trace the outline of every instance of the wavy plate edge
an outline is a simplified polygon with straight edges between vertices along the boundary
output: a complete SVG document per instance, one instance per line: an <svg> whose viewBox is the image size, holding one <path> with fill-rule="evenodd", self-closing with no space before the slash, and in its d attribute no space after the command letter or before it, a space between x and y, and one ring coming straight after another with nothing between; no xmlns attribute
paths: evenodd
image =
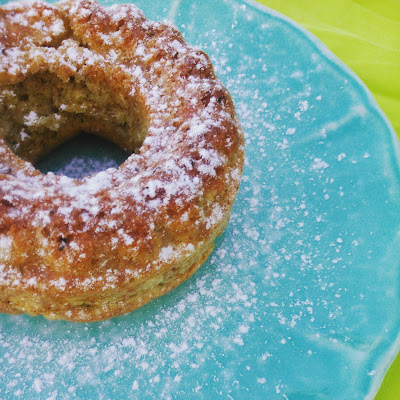
<svg viewBox="0 0 400 400"><path fill-rule="evenodd" d="M400 183L400 143L396 133L390 121L378 104L373 95L367 86L355 72L350 68L339 58L316 36L294 20L275 10L254 0L241 0L242 3L260 12L265 13L288 25L296 29L298 33L302 35L311 42L325 59L339 69L363 91L368 101L368 105L371 111L375 112L377 116L387 128L390 136L388 138L390 142L392 151L389 155L393 163L394 171ZM400 330L396 338L385 354L381 354L375 363L377 368L365 400L373 400L378 392L380 387L387 372L400 351Z"/></svg>

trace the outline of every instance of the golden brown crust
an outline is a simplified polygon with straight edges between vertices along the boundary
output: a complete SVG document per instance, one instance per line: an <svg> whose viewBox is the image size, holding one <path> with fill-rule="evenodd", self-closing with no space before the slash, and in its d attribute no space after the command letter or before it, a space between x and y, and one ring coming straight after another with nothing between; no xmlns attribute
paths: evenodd
<svg viewBox="0 0 400 400"><path fill-rule="evenodd" d="M96 321L126 313L171 290L193 273L210 254L215 237L225 228L239 186L244 154L243 136L230 95L215 75L211 63L205 54L188 46L175 27L148 21L136 7L130 5L105 8L90 0L71 0L52 5L39 1L9 4L0 9L0 46L3 56L0 62L0 114L5 122L0 130L0 312L25 313L75 321ZM66 177L39 173L30 163L81 130L105 136L130 151L137 151L118 169L110 169L78 181Z"/></svg>

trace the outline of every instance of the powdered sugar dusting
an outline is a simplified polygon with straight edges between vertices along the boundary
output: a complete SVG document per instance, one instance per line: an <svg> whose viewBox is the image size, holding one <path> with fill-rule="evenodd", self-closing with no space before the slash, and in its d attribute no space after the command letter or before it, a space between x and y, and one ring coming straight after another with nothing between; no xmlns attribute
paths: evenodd
<svg viewBox="0 0 400 400"><path fill-rule="evenodd" d="M230 88L246 132L247 160L240 194L226 233L217 242L214 254L194 277L176 290L132 314L98 324L75 325L20 317L2 317L1 324L2 375L7 377L6 395L35 396L38 388L42 397L83 398L89 393L95 398L180 398L304 398L315 393L334 399L366 398L368 389L383 372L382 350L398 333L398 323L398 260L399 193L397 168L388 162L388 146L382 144L382 124L376 121L376 109L363 113L354 112L353 103L366 102L359 86L317 51L317 47L290 25L255 10L249 5L212 1L201 4L194 2L176 10L176 23L185 23L187 38L207 49L215 63L216 71ZM201 138L205 126L192 124L186 134ZM161 247L163 257L170 258L178 249L167 244ZM220 214L216 205L206 221L210 223ZM188 155L180 164L189 170L194 167ZM154 196L159 188L159 183L148 188L147 195ZM204 18L204 9L209 4L214 18ZM381 235L394 240L381 247ZM234 168L225 179L240 175ZM183 213L181 219L190 220L191 213ZM222 16L217 27L214 15ZM171 161L170 170L175 170L177 163ZM162 201L152 196L153 205ZM213 176L202 174L201 179Z"/></svg>
<svg viewBox="0 0 400 400"><path fill-rule="evenodd" d="M6 235L5 234L1 234L0 237L0 250L1 258L5 260L6 260L10 257L11 253L12 239Z"/></svg>

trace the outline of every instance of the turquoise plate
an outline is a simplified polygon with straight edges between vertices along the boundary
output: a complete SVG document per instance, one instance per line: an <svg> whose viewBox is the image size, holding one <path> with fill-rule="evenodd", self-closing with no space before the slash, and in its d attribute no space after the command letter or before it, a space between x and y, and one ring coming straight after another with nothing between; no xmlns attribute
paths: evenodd
<svg viewBox="0 0 400 400"><path fill-rule="evenodd" d="M232 93L246 134L246 162L241 189L229 224L208 261L194 276L171 293L130 314L100 323L78 324L20 316L0 316L0 399L248 399L332 400L373 398L385 371L399 348L400 306L399 282L400 260L400 188L397 140L389 124L362 83L317 40L291 21L254 3L232 0L170 1L140 0L136 3L152 19L170 18L183 31L188 41L203 48L212 58L218 74Z"/></svg>

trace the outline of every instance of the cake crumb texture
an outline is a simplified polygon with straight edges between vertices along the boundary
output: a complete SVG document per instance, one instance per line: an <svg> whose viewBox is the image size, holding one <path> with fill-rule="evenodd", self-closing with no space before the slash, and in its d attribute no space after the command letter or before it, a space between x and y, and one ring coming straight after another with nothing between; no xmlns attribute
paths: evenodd
<svg viewBox="0 0 400 400"><path fill-rule="evenodd" d="M243 135L230 95L216 76L208 55L188 45L175 27L163 23L148 21L139 9L132 5L101 6L93 0L71 0L52 5L41 1L11 2L0 8L0 161L0 312L21 313L82 322L102 320L131 311L174 288L196 271L212 251L214 240L225 228L239 187L244 157ZM132 155L118 169L112 168L78 180L50 173L43 175L32 165L52 149L83 131L101 136L117 144Z"/></svg>

